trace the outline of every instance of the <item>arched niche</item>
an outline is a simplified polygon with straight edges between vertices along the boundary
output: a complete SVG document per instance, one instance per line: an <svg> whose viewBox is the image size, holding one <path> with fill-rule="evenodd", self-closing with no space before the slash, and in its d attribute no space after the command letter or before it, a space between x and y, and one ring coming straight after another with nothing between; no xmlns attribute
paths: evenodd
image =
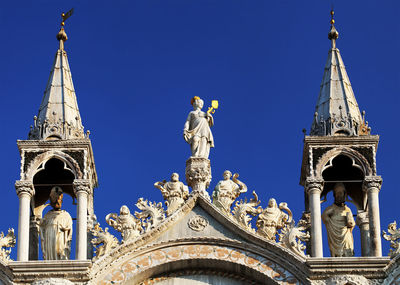
<svg viewBox="0 0 400 285"><path fill-rule="evenodd" d="M326 197L329 192L332 191L335 184L341 182L345 185L346 191L348 196L352 203L356 206L357 210L364 210L366 201L366 194L362 190L362 186L365 175L362 166L352 157L345 154L340 154L336 156L331 158L325 165L322 170L322 177L324 181L324 188L321 196Z"/></svg>

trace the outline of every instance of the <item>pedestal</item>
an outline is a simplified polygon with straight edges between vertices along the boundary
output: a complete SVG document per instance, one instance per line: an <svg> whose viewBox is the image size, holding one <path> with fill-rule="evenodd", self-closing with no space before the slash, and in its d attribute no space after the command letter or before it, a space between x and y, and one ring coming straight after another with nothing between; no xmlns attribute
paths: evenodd
<svg viewBox="0 0 400 285"><path fill-rule="evenodd" d="M211 202L210 196L206 190L209 186L212 178L211 173L210 161L206 158L196 157L190 157L186 162L186 168L185 172L187 184L192 188L192 193L198 193L204 197Z"/></svg>

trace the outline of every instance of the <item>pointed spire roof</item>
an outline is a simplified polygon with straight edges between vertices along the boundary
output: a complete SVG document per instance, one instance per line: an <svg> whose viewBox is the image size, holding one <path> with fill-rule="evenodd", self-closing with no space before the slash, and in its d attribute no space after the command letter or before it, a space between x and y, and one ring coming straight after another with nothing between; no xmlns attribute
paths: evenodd
<svg viewBox="0 0 400 285"><path fill-rule="evenodd" d="M38 115L34 117L34 124L29 134L29 139L39 140L60 139L79 139L84 138L84 129L81 120L71 74L66 51L64 49L64 43L68 38L62 26L56 38L59 40L59 48L56 53L54 62L39 110Z"/></svg>
<svg viewBox="0 0 400 285"><path fill-rule="evenodd" d="M331 40L332 45L329 51L320 90L313 122L311 129L311 135L325 136L328 135L361 135L369 133L369 128L364 124L364 119L361 115L352 87L339 51L336 47L336 41L338 38L339 34L334 25L335 22L333 18L334 12L332 9L331 29L327 37Z"/></svg>

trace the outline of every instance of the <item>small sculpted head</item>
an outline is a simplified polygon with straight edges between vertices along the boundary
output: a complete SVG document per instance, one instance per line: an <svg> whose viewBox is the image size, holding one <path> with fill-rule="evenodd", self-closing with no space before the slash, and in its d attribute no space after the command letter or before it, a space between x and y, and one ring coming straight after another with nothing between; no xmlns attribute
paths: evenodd
<svg viewBox="0 0 400 285"><path fill-rule="evenodd" d="M223 174L223 176L224 180L228 180L232 177L232 173L228 170L225 170Z"/></svg>
<svg viewBox="0 0 400 285"><path fill-rule="evenodd" d="M273 198L271 198L268 203L268 207L271 208L277 208L277 204L275 199Z"/></svg>
<svg viewBox="0 0 400 285"><path fill-rule="evenodd" d="M62 205L63 193L62 189L58 186L56 186L52 188L50 192L50 204L54 210L60 210Z"/></svg>
<svg viewBox="0 0 400 285"><path fill-rule="evenodd" d="M339 206L341 206L345 203L346 191L344 184L340 182L335 184L333 190L334 199L334 203Z"/></svg>
<svg viewBox="0 0 400 285"><path fill-rule="evenodd" d="M123 205L120 209L120 214L121 216L125 215L129 215L130 213L130 212L129 208L125 205Z"/></svg>
<svg viewBox="0 0 400 285"><path fill-rule="evenodd" d="M172 173L171 177L171 181L174 182L178 182L179 180L179 174L177 173Z"/></svg>
<svg viewBox="0 0 400 285"><path fill-rule="evenodd" d="M196 96L195 96L191 99L191 103L192 105L194 110L198 109L202 109L203 108L204 102L200 97Z"/></svg>

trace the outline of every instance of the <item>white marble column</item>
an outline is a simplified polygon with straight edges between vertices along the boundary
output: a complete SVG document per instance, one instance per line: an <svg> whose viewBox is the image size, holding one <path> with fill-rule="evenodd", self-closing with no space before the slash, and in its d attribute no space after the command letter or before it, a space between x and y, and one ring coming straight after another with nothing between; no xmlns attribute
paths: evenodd
<svg viewBox="0 0 400 285"><path fill-rule="evenodd" d="M368 212L364 211L360 211L357 213L356 224L359 226L361 239L361 255L364 257L369 256L370 246L370 240L369 223L369 219Z"/></svg>
<svg viewBox="0 0 400 285"><path fill-rule="evenodd" d="M307 178L306 185L306 190L308 194L309 199L309 203L311 218L311 257L323 257L322 231L321 218L321 213L320 198L323 188L323 180L310 178Z"/></svg>
<svg viewBox="0 0 400 285"><path fill-rule="evenodd" d="M73 183L74 188L74 192L77 198L77 224L76 228L77 232L76 237L76 260L87 260L87 227L88 205L88 196L91 192L90 184L88 180L81 180L75 179Z"/></svg>
<svg viewBox="0 0 400 285"><path fill-rule="evenodd" d="M34 194L34 190L32 182L28 181L24 181L18 180L15 184L16 191L19 198L19 221L18 225L17 256L17 261L28 261L29 257L29 245L30 223L30 205L31 199Z"/></svg>
<svg viewBox="0 0 400 285"><path fill-rule="evenodd" d="M382 182L382 178L379 176L367 176L364 180L364 190L367 191L368 199L368 209L370 232L370 256L380 257L382 256L381 237L380 217L379 202L379 193L381 186Z"/></svg>

